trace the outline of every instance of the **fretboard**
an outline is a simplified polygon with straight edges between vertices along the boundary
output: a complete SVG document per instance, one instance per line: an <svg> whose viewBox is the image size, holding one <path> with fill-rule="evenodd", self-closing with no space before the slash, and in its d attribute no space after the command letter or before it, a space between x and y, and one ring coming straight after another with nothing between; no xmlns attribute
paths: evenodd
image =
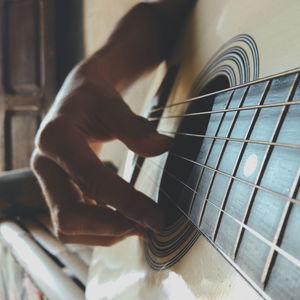
<svg viewBox="0 0 300 300"><path fill-rule="evenodd" d="M300 94L299 73L295 72L284 76L280 76L186 101L164 107L163 119L181 118L182 122L177 132L160 129L164 133L175 136L175 143L169 154L166 164L163 168L163 176L160 187L160 200L165 207L173 203L241 273L273 299L297 299L300 294L300 194L299 190L300 178ZM173 113L175 105L185 105L190 102L189 108L185 113L177 115ZM169 219L175 223L178 214L175 209Z"/></svg>

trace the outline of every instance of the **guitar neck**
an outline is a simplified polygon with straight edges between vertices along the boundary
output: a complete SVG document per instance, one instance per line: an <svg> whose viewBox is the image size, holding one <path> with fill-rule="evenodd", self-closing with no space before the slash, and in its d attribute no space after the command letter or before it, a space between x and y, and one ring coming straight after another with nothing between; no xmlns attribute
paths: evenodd
<svg viewBox="0 0 300 300"><path fill-rule="evenodd" d="M278 76L215 93L156 109L155 111L164 109L164 114L160 117L152 117L152 120L180 118L181 122L177 132L171 132L160 127L161 132L175 136L174 146L170 151L165 166L156 166L163 169L163 175L160 187L159 201L168 214L170 228L182 214L217 248L236 269L256 287L272 298L283 298L291 299L299 293L299 284L295 284L300 275L300 241L298 234L300 215L300 194L299 189L300 179L300 140L299 136L300 120L300 95L299 72L295 71L290 74ZM188 109L182 114L173 114L173 106L188 105ZM160 237L155 238L152 247L157 247Z"/></svg>

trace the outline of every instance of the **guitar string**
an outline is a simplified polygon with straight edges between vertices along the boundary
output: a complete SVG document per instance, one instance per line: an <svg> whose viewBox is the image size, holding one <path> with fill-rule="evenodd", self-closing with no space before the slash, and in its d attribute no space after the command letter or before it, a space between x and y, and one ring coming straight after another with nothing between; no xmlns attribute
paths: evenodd
<svg viewBox="0 0 300 300"><path fill-rule="evenodd" d="M212 114L219 113L233 112L240 111L250 110L266 108L278 107L285 106L298 105L300 104L300 100L297 100L299 99L288 102L282 102L270 104L255 105L242 107L225 109L216 110L200 112L183 114L165 116L157 117L149 117L148 120L151 121L157 121L163 119L180 118L187 117L191 117L195 116Z"/></svg>
<svg viewBox="0 0 300 300"><path fill-rule="evenodd" d="M294 204L290 202L286 202L285 206L284 206L280 221L279 221L277 229L275 235L273 239L273 245L280 245L285 233L287 223L292 210L293 205ZM265 286L267 282L270 277L271 273L276 257L276 253L273 246L272 248L271 246L264 268L261 278L261 284ZM299 166L297 174L292 185L290 193L290 197L293 197L297 195L300 179L300 168Z"/></svg>
<svg viewBox="0 0 300 300"><path fill-rule="evenodd" d="M240 165L245 153L247 145L246 143L243 143L238 153L237 158L233 165L232 174L235 177L237 173ZM244 135L245 139L249 139L252 133L260 113L260 110L256 110L252 116L248 127ZM227 185L226 191L222 198L220 208L224 210L228 202L229 195L233 185L235 182L233 178L230 178ZM265 85L260 97L258 99L258 104L263 104L267 96L271 86L272 82L270 79ZM213 231L212 236L212 240L214 241L219 231L223 215L221 212L219 212L217 218L216 224ZM229 144L229 141L225 141L223 144ZM218 174L214 171L214 177ZM238 111L235 115L239 115ZM226 137L228 138L229 136L227 133ZM214 168L218 169L218 165ZM234 126L234 124L231 125Z"/></svg>
<svg viewBox="0 0 300 300"><path fill-rule="evenodd" d="M227 147L228 141L225 141L221 147L221 148L218 155L216 155L216 164L215 168L218 169L220 164L221 164ZM209 196L213 190L213 187L215 182L215 178L217 174L218 173L214 172L209 180L209 182L205 194L204 198L208 200ZM239 117L239 112L233 113L233 117L231 121L226 135L227 137L231 135L236 125L236 123ZM239 97L238 106L239 107L243 106L249 92L250 87L247 87L243 92L241 97ZM202 221L203 217L207 207L207 203L205 200L201 208L200 213L198 217L198 223L199 225ZM262 93L262 97L260 97L260 101L264 101L265 98L270 87L266 87L264 92ZM198 178L200 179L197 186L195 186L196 190L198 190L200 186L202 179ZM238 164L239 158L238 157L236 164L237 166ZM260 111L256 110L255 112L256 114ZM227 190L231 188L227 185ZM222 116L226 115L227 114L222 114ZM222 125L221 123L221 127L222 129ZM251 128L252 126L248 127ZM194 205L194 203L191 204Z"/></svg>
<svg viewBox="0 0 300 300"><path fill-rule="evenodd" d="M288 112L289 106L283 106L280 111L279 116L278 114L277 121L275 118L274 128L270 138L270 142L275 142L280 134L282 126ZM268 146L262 158L262 162L255 180L254 183L258 185L262 182L264 174L269 163L270 158L274 150L274 147ZM253 189L248 199L244 213L242 219L242 223L247 223L251 215L252 210L257 194L257 189ZM286 96L285 102L289 102L294 99L299 80L299 73L297 73L293 80L293 83L290 85L288 93ZM242 238L244 234L244 228L240 227L238 231L237 238L234 247L234 256L237 254L241 245Z"/></svg>
<svg viewBox="0 0 300 300"><path fill-rule="evenodd" d="M295 257L277 245L275 245L270 241L255 230L247 225L248 224L243 223L240 221L223 209L222 209L208 199L203 199L206 201L216 209L224 214L234 221L261 241L263 242L271 248L272 248L287 259L288 260L295 265L300 268L300 260ZM172 199L170 195L163 189L159 186L159 191L161 191L169 200L175 207L181 211L187 219L191 222L202 232L200 228L201 225L195 225L193 222L183 209L176 205L176 204ZM157 181L157 180L151 177L148 172L146 172L142 166L143 165L137 165L137 166L141 171L143 173L154 183L158 182ZM203 232L205 236L211 243L215 245L219 248L215 242L206 234L208 233ZM153 164L152 159L148 159L149 162L150 160ZM163 173L167 173L166 172L163 168Z"/></svg>
<svg viewBox="0 0 300 300"><path fill-rule="evenodd" d="M263 191L271 194L275 196L283 199L287 201L298 205L300 204L300 200L295 199L285 195L274 191L262 186L258 185L227 173L219 170L200 163L194 161L174 153L169 152L170 155L183 159L190 162L194 164L200 166L209 170L225 176L232 179L251 186L252 187ZM162 169L163 169L163 167L158 165L156 166ZM178 180L180 180L174 175L172 176ZM193 192L197 192L194 189ZM154 162L151 163L155 164Z"/></svg>
<svg viewBox="0 0 300 300"><path fill-rule="evenodd" d="M275 245L278 245L279 236L281 236L283 231L283 224L288 221L288 215L291 210L292 204L289 200L285 205L285 209L283 213L277 229L275 238L273 240L272 246L270 247L269 254L265 263L264 269L261 278L261 284L265 286L270 274L271 274L272 266L276 258L277 253L274 248ZM296 75L294 84L293 84L289 93L288 100L293 95L298 75L297 77ZM206 199L202 205L202 211L205 204L210 202L206 200L209 198L207 194L203 197ZM219 211L219 215L220 217L226 206L221 205ZM294 189L297 190L299 186L298 178L296 182L298 183L294 184ZM211 238L212 241L215 241L215 233L217 234L216 229ZM283 106L284 111L288 110L289 106ZM200 226L201 222L201 218L198 218L197 222ZM293 192L289 197L296 197ZM243 240L238 237L239 243ZM227 135L225 143L229 140ZM244 224L247 222L243 219L242 222ZM276 143L273 139L270 143ZM245 139L242 141L245 146ZM186 186L183 182L180 183ZM168 174L167 170L164 171ZM212 173L215 175L217 172ZM192 195L194 196L197 192ZM235 257L236 252L233 256ZM258 113L258 110L255 111ZM282 117L279 119L282 120ZM245 228L241 226L241 228ZM217 224L218 220L216 223ZM277 237L278 234L278 239Z"/></svg>
<svg viewBox="0 0 300 300"><path fill-rule="evenodd" d="M229 112L245 110L257 109L283 106L287 108L287 105L291 105L300 104L300 100L295 100L288 103L264 104L239 108L218 110L186 114L169 116L157 118L149 118L149 120L154 121L167 118L176 118L200 115L208 114ZM241 139L225 137L220 137L204 135L199 135L191 133L186 133L182 132L178 133L169 131L170 132L160 130L160 132L164 133L191 136L205 138L210 138L214 140L218 140L232 141L246 143L262 144L267 145L284 147L300 149L300 145L296 145L272 142L251 140L247 139ZM281 248L276 245L278 243L272 243L268 241L270 243L267 243L271 248L274 254L275 248L279 253ZM207 199L205 200L214 206L224 214L229 215L223 209L218 207L213 203ZM180 103L176 103L162 108L156 108L151 111L154 112L166 108L177 105L179 105ZM299 267L299 261L295 258L289 255L288 259L293 262ZM199 97L195 97L197 98L187 100L181 103L181 104L185 104L195 100L199 100ZM249 229L243 222L238 222L241 226L249 231ZM295 199L290 199L286 200L290 200L285 204L291 206L292 204L291 200L299 201ZM276 192L270 191L270 192L278 196ZM184 185L193 190L182 182L180 183ZM167 171L163 169L163 173L167 173ZM238 89L238 87L235 87L234 90ZM218 93L225 92L223 91L219 91ZM180 181L176 176L175 179ZM206 98L210 95L205 95ZM234 179L236 177L230 176ZM258 234L256 231L253 232ZM203 95L202 99L205 97ZM197 194L194 190L193 192ZM210 241L214 242L213 240Z"/></svg>
<svg viewBox="0 0 300 300"><path fill-rule="evenodd" d="M196 134L190 133L178 132L174 132L170 131L160 130L161 133L183 135L192 137L207 138L223 140L228 141L232 141L246 143L250 143L266 145L285 147L291 148L300 149L300 145L287 144L274 142L243 139L232 138L226 137L221 137L205 135ZM287 200L291 201L296 204L300 204L300 201L295 199L291 199L284 195L275 192L257 185L251 184L250 182L243 180L239 180L247 184L249 184L256 187L257 188L267 191ZM232 178L236 180L238 180L239 179L235 177L228 174L215 169L211 168L214 172L218 172L226 176L230 176ZM203 167L208 168L208 166L200 164L189 159L181 156L182 157L181 158ZM290 102L278 103L275 106L282 106L292 103L293 103L291 100ZM252 106L251 109L262 107L262 105L255 105L257 106ZM241 107L243 108L238 108L233 111L236 111L246 108L249 109L249 107ZM221 110L224 111L232 111L232 109L224 109L226 110ZM300 101L297 101L297 104L300 104ZM267 105L267 107L271 107L271 106L272 105ZM180 156L177 155L177 157L180 157ZM275 107L274 106L273 104L272 107ZM266 105L263 106L266 107Z"/></svg>
<svg viewBox="0 0 300 300"><path fill-rule="evenodd" d="M193 133L179 132L163 130L159 130L160 133L174 135L190 136L191 137L206 138L220 140L224 140L236 142L247 143L276 146L283 147L298 149L300 149L300 145L294 144L289 144L273 142L256 140L243 139L219 136L215 136L198 134Z"/></svg>
<svg viewBox="0 0 300 300"><path fill-rule="evenodd" d="M207 164L215 147L216 141L216 139L213 139L209 147L206 152L207 152L204 159L203 164ZM226 114L222 114L218 123L215 131L215 135L217 135L221 131L222 127ZM203 168L202 168L197 179L195 186L196 190L201 183L204 172L207 169ZM232 93L234 92L230 93L225 102L225 107L223 108L227 108L231 105L230 104L232 101L234 93ZM245 98L245 97L248 93L249 89L247 88L244 92L242 96L239 101L239 105L240 105L244 102ZM191 204L195 202L195 193L194 193L191 200ZM232 125L228 128L232 128L233 124L234 124L232 119L231 124ZM227 131L227 137L229 132L230 131ZM222 151L218 154L221 155ZM202 208L203 210L203 205Z"/></svg>
<svg viewBox="0 0 300 300"><path fill-rule="evenodd" d="M209 99L209 97L230 91L234 91L238 89L259 83L265 82L271 80L281 77L281 76L295 74L299 72L299 68L296 69L274 75L268 76L270 77L263 78L253 81L248 82L237 86L231 87L221 90L217 91L207 94L195 97L193 97L183 101L181 101L167 105L153 108L150 112L155 112L170 108L171 107L185 104L202 99L203 100Z"/></svg>
<svg viewBox="0 0 300 300"><path fill-rule="evenodd" d="M260 291L260 288L246 272L234 261L235 260L228 255L230 254L225 253L223 249L222 248L217 246L215 242L211 240L209 236L204 232L203 232L189 219L187 215L180 207L176 206L170 196L160 187L159 186L159 191L161 191L171 203L171 205L173 205L184 215L186 219L188 219L195 228L198 231L209 241L214 248L218 249L218 250L233 267L250 283L258 290ZM136 167L149 178L152 182L156 184L157 183L157 179L152 178L152 176L147 172L143 169L142 171L142 165L137 164ZM286 253L286 256L290 258L289 260L293 262L293 258L290 254ZM285 256L285 253L282 254ZM281 250L280 248L279 251Z"/></svg>

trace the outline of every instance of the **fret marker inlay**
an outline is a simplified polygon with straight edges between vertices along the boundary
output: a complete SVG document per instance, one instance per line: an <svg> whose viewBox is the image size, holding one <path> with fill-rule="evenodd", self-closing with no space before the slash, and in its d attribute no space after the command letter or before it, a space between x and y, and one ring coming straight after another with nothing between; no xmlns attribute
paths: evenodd
<svg viewBox="0 0 300 300"><path fill-rule="evenodd" d="M247 159L244 165L243 174L247 177L251 176L255 171L258 163L258 158L256 154L251 154Z"/></svg>

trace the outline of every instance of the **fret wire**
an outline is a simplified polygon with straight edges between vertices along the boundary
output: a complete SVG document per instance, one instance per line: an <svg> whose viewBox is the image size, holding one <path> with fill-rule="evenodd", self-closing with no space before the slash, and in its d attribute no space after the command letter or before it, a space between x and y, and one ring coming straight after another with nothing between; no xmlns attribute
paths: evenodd
<svg viewBox="0 0 300 300"><path fill-rule="evenodd" d="M274 237L272 245L273 245L270 249L264 269L262 274L261 281L262 286L265 286L267 283L273 266L275 262L276 257L276 253L274 247L276 245L280 245L283 236L285 231L285 227L288 221L291 210L294 204L290 202L286 202L276 233ZM300 182L300 168L298 168L298 171L294 181L291 188L290 197L296 197L297 195L298 190Z"/></svg>
<svg viewBox="0 0 300 300"><path fill-rule="evenodd" d="M273 150L275 148L271 145L269 145L266 151L261 164L260 169L256 178L255 184L259 186L264 174L264 172L267 166ZM271 138L271 142L275 142L280 132L281 127L287 113L289 106L283 106L279 117L276 124ZM254 188L252 191L247 204L243 217L242 222L246 224L250 216L251 211L258 189ZM236 242L234 246L233 255L233 259L235 259L241 243L243 237L244 231L243 227L240 227L237 236ZM286 101L292 101L297 85L298 80L299 78L299 74L296 74L287 96Z"/></svg>
<svg viewBox="0 0 300 300"><path fill-rule="evenodd" d="M212 150L216 140L214 139L213 139L211 144L210 145L205 158L204 164L206 165L210 156ZM204 172L204 168L202 168L199 175L197 179L196 186L195 184L196 189L194 190L197 190L201 180ZM225 117L225 114L223 114L217 127L215 134L218 134L221 128L221 126ZM234 92L232 92L229 97L228 99L225 107L228 108L232 99ZM190 214L194 203L195 197L195 193L194 193L192 198L190 207L189 212Z"/></svg>
<svg viewBox="0 0 300 300"><path fill-rule="evenodd" d="M246 272L243 268L239 265L221 248L216 245L214 241L211 240L208 236L208 235L203 232L200 233L210 242L210 243L226 260L233 267L256 291L264 300L272 300L268 294L263 290L261 288ZM294 260L292 256L290 261Z"/></svg>
<svg viewBox="0 0 300 300"><path fill-rule="evenodd" d="M300 145L293 144L289 144L273 142L264 141L254 140L245 139L235 138L224 137L205 135L190 133L188 133L159 130L160 133L169 134L175 134L193 137L205 138L221 140L225 140L237 142L248 143L258 144L265 145L271 145L280 147L284 147L296 149L300 149Z"/></svg>
<svg viewBox="0 0 300 300"><path fill-rule="evenodd" d="M227 177L232 178L235 180L251 186L256 189L262 190L263 191L274 195L285 200L293 203L298 205L300 204L300 200L294 199L295 198L290 198L287 196L283 194L278 193L267 188L263 187L251 182L245 180L238 177L232 176L232 175L222 171L218 170L207 165L205 165L189 159L183 156L179 155L178 154L169 152L169 155L171 155L190 162L192 163L208 169L223 175Z"/></svg>
<svg viewBox="0 0 300 300"><path fill-rule="evenodd" d="M251 120L245 136L247 140L248 139L249 139L254 128L256 122L258 118L259 114L260 111L257 109L254 114ZM237 172L244 154L246 147L247 144L244 143L239 153L234 166L232 174L235 177ZM230 178L229 181L227 188L226 193L225 193L221 203L221 209L225 209L225 208L227 201L233 182L233 178ZM262 104L265 100L268 94L272 81L273 80L269 80L264 88L264 89L259 101L259 104ZM219 213L217 219L217 220L212 236L212 240L214 241L217 235L220 225L222 219L222 215L223 214Z"/></svg>
<svg viewBox="0 0 300 300"><path fill-rule="evenodd" d="M278 237L275 242L271 243L262 236L249 227L244 223L237 220L243 230L247 230L256 236L256 234L261 236L260 240L266 240L268 244L271 248L264 270L262 277L262 284L265 284L271 271L272 263L276 257L277 253L281 254L300 268L299 260L287 253L282 249L278 247L279 241L285 229L284 224L288 221L289 213L293 204L299 204L300 201L291 198L295 197L290 194L288 197L284 196L284 198L288 200L285 205L276 235L276 237L278 233ZM273 134L274 139L272 139L272 142L256 141L229 138L228 137L221 137L203 136L201 137L213 138L213 144L216 139L224 139L225 141L234 140L240 142L263 144L268 145L267 153L270 158L274 146L278 146L294 148L300 149L299 145L280 144L275 142L278 136ZM294 101L286 100L290 102L281 105L278 103L277 105L269 106L268 107L280 106L284 106L281 113L280 117L276 125L275 130L279 128L278 133L284 120L290 104L300 104L299 100ZM219 217L223 213L234 219L234 218L224 211L225 206L221 206L221 209L219 213ZM253 186L257 185L258 187L261 180L264 172L260 167L260 173L261 179L258 181ZM266 154L264 160L264 171L267 166L269 159L266 160ZM218 209L219 209L216 205L207 199L206 200ZM261 106L256 108L256 113L260 108L264 108ZM233 180L234 176L230 178L230 182ZM181 133L187 135L192 135L187 133ZM276 192L270 191L274 194L278 194ZM249 110L254 108L248 107ZM269 189L264 189L267 191ZM279 195L279 197L284 195ZM246 221L249 219L247 217ZM235 175L235 171L233 174Z"/></svg>
<svg viewBox="0 0 300 300"><path fill-rule="evenodd" d="M218 169L225 151L228 141L225 141L222 146L222 149L220 150L215 169ZM214 180L217 173L213 171L213 174L208 185L207 190L205 195L205 199L208 199L209 195L211 191ZM229 128L227 134L227 138L231 133L233 129L239 115L239 112L236 112L232 120ZM201 208L198 221L199 226L200 226L206 209L206 202L204 199L204 202ZM239 102L239 107L243 104L248 93L249 89L249 87L247 87L242 96ZM198 186L197 189L198 191Z"/></svg>
<svg viewBox="0 0 300 300"><path fill-rule="evenodd" d="M269 299L267 295L261 290L259 290L259 287L253 280L236 262L232 260L228 254L226 253L211 240L205 232L203 232L198 228L196 226L189 218L188 216L181 208L176 205L170 196L165 190L160 187L159 186L159 191L163 193L170 202L172 206L173 205L194 225L196 229L200 231L203 235L225 258L241 275L261 293L265 295L266 299ZM294 257L280 248L277 249L277 251L287 259L294 264L298 266L300 266L300 261L298 260ZM158 179L154 179L150 174L140 167L143 167L139 165L136 166L141 170L141 172L149 178L152 182L156 184ZM238 223L240 223L239 221L232 216L226 212L224 212L226 215L234 221ZM261 239L261 241L266 243L267 244L270 242L267 240L262 236L261 237L258 233L258 239ZM250 232L255 236L256 236L256 232L254 231L246 225ZM214 205L213 203L210 204Z"/></svg>
<svg viewBox="0 0 300 300"><path fill-rule="evenodd" d="M220 94L225 92L234 90L251 85L262 82L277 78L284 75L288 75L299 72L299 68L295 69L294 69L287 72L283 72L278 74L269 76L264 78L262 78L232 87L218 91L203 95L187 99L187 100L182 101L159 107L154 108L150 111L152 112L156 112L157 111L166 109L171 107L185 104L194 101L201 100L205 100L211 96Z"/></svg>
<svg viewBox="0 0 300 300"><path fill-rule="evenodd" d="M224 109L220 110L208 111L192 113L188 114L174 115L158 117L149 117L148 120L151 121L156 121L162 119L179 118L186 117L190 117L202 115L212 114L217 113L230 112L239 111L250 110L260 108L258 109L267 108L278 107L282 106L284 107L294 105L298 105L300 104L300 100L293 100L295 101L283 102L268 104L258 105L248 106L237 108Z"/></svg>
<svg viewBox="0 0 300 300"><path fill-rule="evenodd" d="M243 223L234 217L224 210L221 212L230 218L261 241L265 243L267 245L271 247L273 246L271 242L259 233L250 227L246 224ZM300 260L290 254L283 249L276 245L274 245L274 249L280 254L295 265L300 268ZM202 232L199 227L195 225L183 209L176 205L176 204L171 197L165 190L160 187L159 186L159 191L161 191L178 210L193 224L194 224L196 228ZM151 177L148 172L141 168L141 166L137 165L137 166L153 183L157 183L157 179ZM148 158L147 162L148 161L152 163L164 171L162 172L168 175L163 167L153 162L151 158ZM214 206L217 210L221 210L220 207L219 207L208 199L207 198L207 202ZM173 175L175 180L179 180L177 177ZM210 239L207 235L203 232L204 235L209 239ZM193 188L188 187L191 189Z"/></svg>

